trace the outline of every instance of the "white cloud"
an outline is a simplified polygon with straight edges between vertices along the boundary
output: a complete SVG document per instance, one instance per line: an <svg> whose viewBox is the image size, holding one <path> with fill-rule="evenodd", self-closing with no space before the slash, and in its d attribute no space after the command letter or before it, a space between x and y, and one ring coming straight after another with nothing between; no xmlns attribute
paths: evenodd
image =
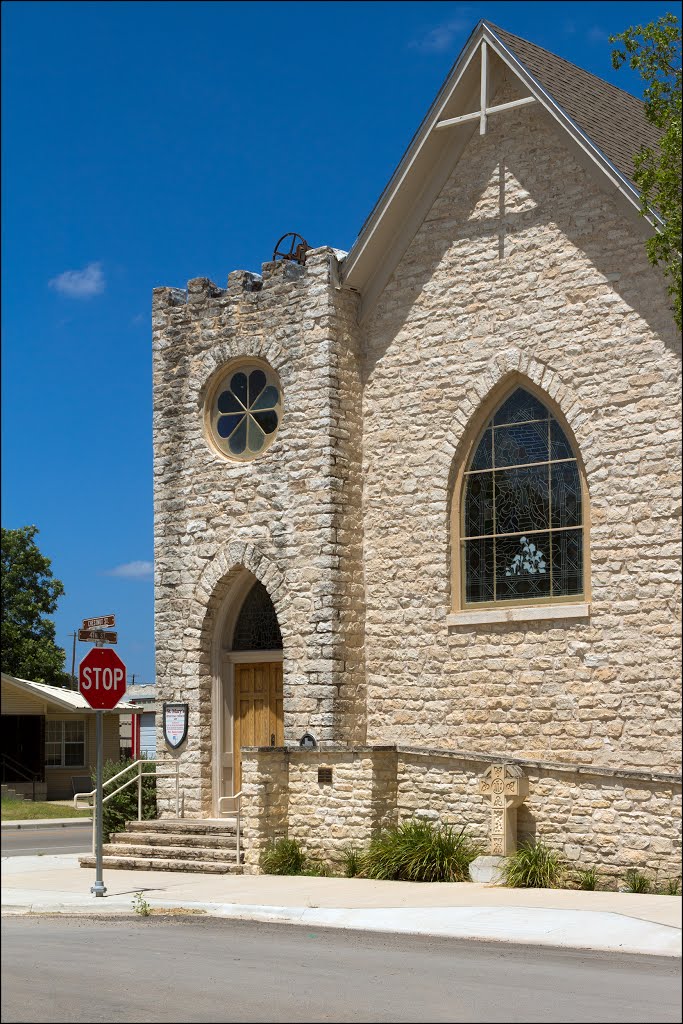
<svg viewBox="0 0 683 1024"><path fill-rule="evenodd" d="M60 293L73 298L84 298L102 293L106 287L101 262L92 262L81 270L68 270L51 279L48 283L49 287Z"/></svg>
<svg viewBox="0 0 683 1024"><path fill-rule="evenodd" d="M595 25L590 28L586 34L588 41L592 43L607 43L609 34L605 29Z"/></svg>
<svg viewBox="0 0 683 1024"><path fill-rule="evenodd" d="M113 576L131 579L150 579L153 575L153 562L149 561L131 561L133 562L125 563L105 572L105 575Z"/></svg>
<svg viewBox="0 0 683 1024"><path fill-rule="evenodd" d="M456 37L467 30L471 31L475 24L472 7L461 7L456 9L453 17L431 29L422 39L411 41L410 46L424 53L437 53L446 51L453 48Z"/></svg>

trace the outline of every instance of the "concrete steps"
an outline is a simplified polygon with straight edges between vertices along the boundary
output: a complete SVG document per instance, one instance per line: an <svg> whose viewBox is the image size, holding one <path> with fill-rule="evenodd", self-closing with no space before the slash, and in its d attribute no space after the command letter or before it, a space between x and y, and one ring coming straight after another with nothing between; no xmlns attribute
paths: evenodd
<svg viewBox="0 0 683 1024"><path fill-rule="evenodd" d="M2 784L1 789L1 795L2 799L17 801L24 801L24 794L19 793L9 785L5 784Z"/></svg>
<svg viewBox="0 0 683 1024"><path fill-rule="evenodd" d="M236 824L234 819L214 821L175 819L127 823L125 832L112 834L109 842L103 845L103 866L108 868L213 873L242 873L242 865L237 863L236 848ZM90 854L79 858L81 867L94 868L95 857Z"/></svg>

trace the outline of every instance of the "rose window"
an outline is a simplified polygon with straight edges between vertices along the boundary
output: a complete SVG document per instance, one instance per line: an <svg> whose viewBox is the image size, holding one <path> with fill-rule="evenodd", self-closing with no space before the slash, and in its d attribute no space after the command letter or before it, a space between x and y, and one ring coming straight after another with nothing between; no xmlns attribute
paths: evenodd
<svg viewBox="0 0 683 1024"><path fill-rule="evenodd" d="M210 411L210 425L214 442L223 453L238 460L245 461L253 458L265 451L275 440L282 412L282 400L281 389L273 371L264 366L244 366L225 374L215 391Z"/></svg>

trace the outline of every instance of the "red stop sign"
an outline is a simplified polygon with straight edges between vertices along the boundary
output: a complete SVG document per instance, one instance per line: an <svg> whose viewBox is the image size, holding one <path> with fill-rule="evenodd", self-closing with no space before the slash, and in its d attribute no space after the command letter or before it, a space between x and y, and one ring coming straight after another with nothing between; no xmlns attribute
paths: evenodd
<svg viewBox="0 0 683 1024"><path fill-rule="evenodd" d="M112 710L126 692L126 667L116 652L107 648L92 648L79 665L79 691L91 707L100 710Z"/></svg>

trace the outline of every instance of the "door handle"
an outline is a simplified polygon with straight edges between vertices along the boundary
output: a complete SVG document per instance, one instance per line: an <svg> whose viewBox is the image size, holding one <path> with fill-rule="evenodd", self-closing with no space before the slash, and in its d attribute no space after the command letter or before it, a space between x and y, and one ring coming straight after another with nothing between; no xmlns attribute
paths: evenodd
<svg viewBox="0 0 683 1024"><path fill-rule="evenodd" d="M271 736L270 743L271 747L275 747L275 736L274 732Z"/></svg>

